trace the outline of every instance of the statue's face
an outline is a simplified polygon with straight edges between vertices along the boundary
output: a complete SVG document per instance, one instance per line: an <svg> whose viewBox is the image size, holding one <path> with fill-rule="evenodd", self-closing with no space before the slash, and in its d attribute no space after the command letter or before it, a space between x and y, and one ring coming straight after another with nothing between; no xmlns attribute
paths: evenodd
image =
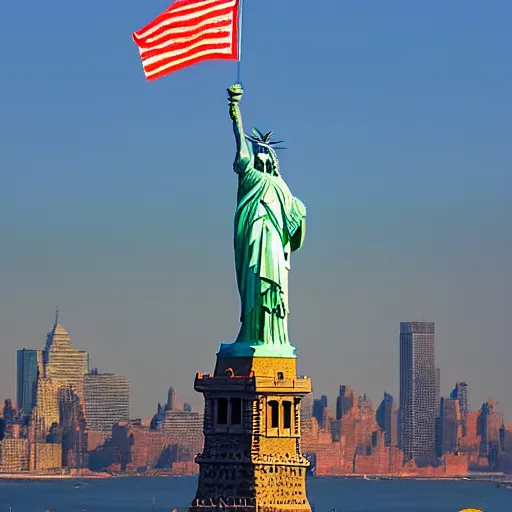
<svg viewBox="0 0 512 512"><path fill-rule="evenodd" d="M258 152L254 154L254 168L260 172L276 176L278 175L275 168L273 159L272 159L271 155L267 152L262 151L263 148L258 148Z"/></svg>

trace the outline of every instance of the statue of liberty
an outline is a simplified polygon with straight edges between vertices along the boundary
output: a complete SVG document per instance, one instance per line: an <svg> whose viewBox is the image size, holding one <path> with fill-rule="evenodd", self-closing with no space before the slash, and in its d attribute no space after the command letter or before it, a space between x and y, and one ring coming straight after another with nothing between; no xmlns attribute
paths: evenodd
<svg viewBox="0 0 512 512"><path fill-rule="evenodd" d="M233 122L237 151L233 167L238 176L237 206L234 223L234 243L237 284L241 299L241 327L235 343L228 346L222 344L221 353L228 349L231 355L242 355L245 347L251 347L254 355L282 357L294 357L294 349L289 342L287 321L289 312L288 295L288 276L291 254L302 246L305 234L306 209L302 202L293 196L281 175L276 150L280 141L270 141L274 132L263 133L254 128L251 136L244 133L239 103L244 91L238 83L228 88L230 116Z"/></svg>

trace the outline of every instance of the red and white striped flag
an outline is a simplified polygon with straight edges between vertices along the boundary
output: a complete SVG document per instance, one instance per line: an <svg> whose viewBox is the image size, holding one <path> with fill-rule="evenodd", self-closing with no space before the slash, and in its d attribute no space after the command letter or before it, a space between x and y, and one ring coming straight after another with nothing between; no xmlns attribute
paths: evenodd
<svg viewBox="0 0 512 512"><path fill-rule="evenodd" d="M153 80L180 69L205 60L213 59L238 60L238 16L239 0L176 0L172 5L155 19L143 28L133 33L133 38L139 49L144 70L147 80Z"/></svg>

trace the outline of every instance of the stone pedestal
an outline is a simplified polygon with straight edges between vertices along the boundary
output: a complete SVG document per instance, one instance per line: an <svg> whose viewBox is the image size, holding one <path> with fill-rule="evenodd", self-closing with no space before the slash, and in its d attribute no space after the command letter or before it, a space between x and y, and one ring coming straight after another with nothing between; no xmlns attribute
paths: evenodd
<svg viewBox="0 0 512 512"><path fill-rule="evenodd" d="M311 511L306 492L306 473L309 463L301 453L300 442L300 400L311 391L311 383L308 377L296 378L296 357L222 357L218 355L214 375L196 374L195 389L204 394L205 404L204 435L205 439L203 453L196 458L200 471L197 493L190 509L191 512L209 512L232 509L241 512Z"/></svg>

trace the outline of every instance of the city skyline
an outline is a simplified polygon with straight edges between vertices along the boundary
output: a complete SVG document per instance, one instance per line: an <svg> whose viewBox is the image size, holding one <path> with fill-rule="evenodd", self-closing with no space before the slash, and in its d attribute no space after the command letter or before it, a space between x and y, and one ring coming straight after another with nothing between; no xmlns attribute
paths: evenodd
<svg viewBox="0 0 512 512"><path fill-rule="evenodd" d="M244 20L244 122L275 133L289 150L279 152L282 175L308 208L308 237L292 263L290 287L290 338L299 356L299 372L311 377L316 394L328 394L332 402L341 381L377 400L384 389L398 399L398 322L425 318L437 323L437 361L441 371L441 395L447 396L456 382L468 381L474 408L493 395L508 419L512 417L509 364L512 348L507 320L511 305L512 276L510 271L512 204L508 196L512 186L509 127L512 116L512 69L506 65L510 52L509 23L512 3L501 0L484 10L480 1L411 3L401 0L391 8L375 0L363 4L325 0L317 10L309 4L265 1L247 3ZM157 0L150 5L128 0L107 2L99 9L76 3L33 4L5 2L0 11L9 22L0 35L6 48L16 41L16 51L5 54L1 105L0 152L1 285L0 290L0 396L14 398L16 349L41 349L57 303L62 307L61 315L77 346L91 353L90 366L128 376L133 388L133 415L150 415L156 396L163 403L169 384L177 386L183 399L199 408L192 377L195 371L212 372L212 352L235 338L239 325L239 299L234 281L232 227L236 181L231 168L235 151L226 104L226 89L236 78L236 63L208 62L147 85L130 33L169 3ZM186 229L176 220L186 217L197 229ZM262 60L262 40L269 49Z"/></svg>
<svg viewBox="0 0 512 512"><path fill-rule="evenodd" d="M137 410L137 405L134 401L129 377L111 372L98 372L97 368L89 367L90 353L86 350L76 349L74 344L70 342L70 334L59 321L58 306L54 324L46 336L46 343L43 349L39 348L28 349L24 347L16 351L16 359L15 392L10 396L1 397L2 389L0 389L0 398L3 404L4 399L9 399L18 407L20 394L27 385L21 378L20 369L25 370L25 361L23 354L33 362L36 368L29 368L30 375L39 371L36 365L49 362L50 349L56 344L64 347L65 353L64 359L58 354L56 374L61 373L61 366L66 361L70 354L72 358L85 357L87 362L82 363L78 360L75 364L83 364L87 371L84 375L91 377L97 376L103 378L123 381L129 390L129 401L127 406L129 410ZM477 410L492 394L484 391L467 393L468 383L462 380L447 381L445 384L446 392L442 386L438 397L438 391L440 369L434 357L432 361L434 378L430 386L433 395L435 392L437 413L439 416L439 405L438 400L460 398L462 409ZM190 402L183 397L188 395L184 386L178 386L186 392L176 392L175 382L167 388L167 397L161 389L147 407L148 414L130 414L130 418L148 418L153 415L155 403L167 404L168 408L175 401L179 408ZM362 388L360 396L368 396L374 404L379 403L381 395L390 396L397 407L401 404L400 375L404 357L399 349L397 362L398 386L394 393L389 389L369 390ZM412 337L414 328L427 330L434 339L435 322L427 322L423 319L404 322L399 322L398 343L402 347L408 332ZM316 401L327 400L331 407L335 403L334 410L336 417L340 416L341 406L339 395L332 401L332 390L327 394L322 390L315 387L313 382L313 389L312 396ZM190 403L195 411L199 411L203 408L201 402L192 399ZM473 396L487 396L481 403L475 402ZM346 388L352 391L352 386L338 385L339 390ZM65 372L72 378L74 373L64 368ZM37 386L32 385L32 393L37 392ZM501 411L507 424L508 415ZM435 342L432 338L432 352L434 349ZM498 401L501 410L502 401ZM32 403L36 402L34 397Z"/></svg>
<svg viewBox="0 0 512 512"><path fill-rule="evenodd" d="M6 399L0 414L0 472L4 474L66 471L76 474L106 470L114 474L129 473L144 468L152 474L196 474L200 463L215 459L207 434L217 443L219 434L238 435L253 424L250 418L255 402L239 395L252 383L263 382L263 391L279 382L279 389L302 393L304 400L290 400L287 394L279 404L274 393L264 407L264 430L296 445L295 435L301 434L303 455L313 463L312 474L333 476L347 474L393 474L438 477L485 470L510 472L512 465L512 425L506 423L497 401L491 397L474 411L469 404L470 390L467 382L456 382L448 397L439 394L440 371L435 364L435 322L400 322L400 399L399 404L386 390L379 405L347 384L340 385L335 408L326 395L314 399L309 377L299 376L293 381L280 372L274 377L241 376L230 367L237 360L231 358L217 363L215 372L220 378L221 387L213 401L208 391L215 376L196 372L194 388L205 393L204 411L193 411L191 405L181 400L174 387L168 387L166 404L158 403L150 417L134 418L130 413L130 382L126 377L89 368L89 353L75 347L57 314L43 350L17 350L17 388L20 407ZM235 394L228 399L225 395L226 378L236 386ZM193 459L197 453L204 453L206 458Z"/></svg>

